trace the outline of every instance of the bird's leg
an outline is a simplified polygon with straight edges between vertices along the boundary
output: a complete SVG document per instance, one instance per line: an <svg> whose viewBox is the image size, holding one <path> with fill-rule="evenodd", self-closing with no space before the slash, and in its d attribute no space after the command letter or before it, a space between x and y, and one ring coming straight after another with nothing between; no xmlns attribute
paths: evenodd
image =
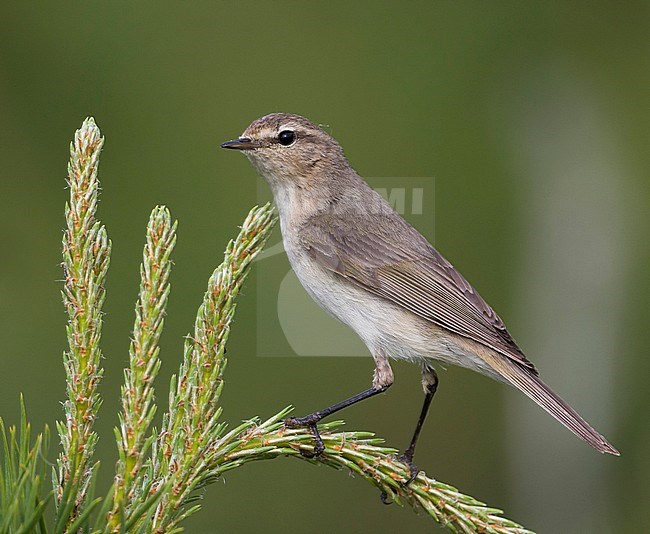
<svg viewBox="0 0 650 534"><path fill-rule="evenodd" d="M309 428L314 436L315 443L313 452L309 453L302 451L303 456L310 458L317 457L323 452L325 448L317 428L317 423L322 419L330 415L351 405L376 395L385 391L390 386L385 386L378 388L373 387L366 390L345 400L326 408L312 413L304 417L291 417L284 420L285 425L290 428L305 427Z"/></svg>
<svg viewBox="0 0 650 534"><path fill-rule="evenodd" d="M410 476L405 485L410 484L416 477L420 470L413 462L416 444L425 419L427 415L431 402L436 392L439 380L437 374L433 368L424 365L422 372L422 383L425 394L424 402L421 411L414 433L409 446L404 453L399 459L408 465L410 470Z"/></svg>
<svg viewBox="0 0 650 534"><path fill-rule="evenodd" d="M373 383L372 387L360 393L324 409L319 410L301 418L291 417L284 420L285 425L290 428L305 427L309 428L315 439L314 451L311 453L300 452L305 456L311 458L316 457L324 451L324 445L317 428L317 423L324 418L330 415L356 403L384 392L392 385L394 378L393 373L386 356L382 353L378 353L374 358L376 367L374 373Z"/></svg>

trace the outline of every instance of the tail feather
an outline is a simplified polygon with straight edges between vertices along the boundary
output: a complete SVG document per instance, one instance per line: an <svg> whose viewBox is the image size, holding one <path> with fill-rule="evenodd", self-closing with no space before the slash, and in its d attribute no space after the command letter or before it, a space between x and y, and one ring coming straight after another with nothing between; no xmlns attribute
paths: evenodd
<svg viewBox="0 0 650 534"><path fill-rule="evenodd" d="M495 353L494 357L488 357L488 363L511 384L521 391L576 435L598 451L602 453L607 453L619 456L619 451L608 442L606 438L589 425L577 412L553 391L541 380L531 372L512 362L499 357Z"/></svg>

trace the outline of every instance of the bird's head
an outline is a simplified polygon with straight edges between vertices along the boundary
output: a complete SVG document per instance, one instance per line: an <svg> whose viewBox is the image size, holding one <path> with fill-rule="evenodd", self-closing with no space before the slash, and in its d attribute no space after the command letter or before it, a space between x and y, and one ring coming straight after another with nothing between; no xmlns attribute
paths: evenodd
<svg viewBox="0 0 650 534"><path fill-rule="evenodd" d="M322 181L334 178L349 169L349 165L338 142L319 126L301 116L285 113L273 113L253 121L245 130L239 138L221 144L222 148L241 150L248 158L260 174L273 188L291 186L308 189Z"/></svg>

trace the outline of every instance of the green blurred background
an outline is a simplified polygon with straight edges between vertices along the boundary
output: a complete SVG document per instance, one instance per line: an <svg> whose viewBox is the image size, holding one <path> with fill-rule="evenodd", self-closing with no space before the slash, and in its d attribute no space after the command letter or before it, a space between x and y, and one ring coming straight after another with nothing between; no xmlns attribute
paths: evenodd
<svg viewBox="0 0 650 534"><path fill-rule="evenodd" d="M68 143L86 115L94 116L107 139L100 168L103 191L99 214L114 244L105 310L103 405L97 428L101 438L102 484L107 488L116 456L113 435L137 289L144 226L153 205L166 203L180 223L157 393L162 405L208 277L248 209L257 201L258 179L244 157L216 149L221 141L237 136L252 119L273 111L290 111L329 125L361 176L435 177L435 243L495 307L548 382L621 449L621 459L597 454L517 392L467 371L451 369L441 374L441 386L421 440L416 462L430 474L505 510L507 515L540 532L639 532L647 528L650 472L648 278L650 73L649 2L325 2L132 2L3 3L0 25L0 326L1 338L0 409L8 423L17 420L19 392L25 393L30 419L37 429L60 418L65 385L61 357L65 342L59 266ZM205 509L187 523L188 532L425 532L435 528L430 520L397 506L383 506L372 487L347 475L287 458L237 469L205 492ZM368 387L373 360L360 358L257 357L257 282L253 275L241 297L231 341L223 400L224 418L232 424L254 415L269 416L291 402L301 415ZM385 395L345 411L348 428L374 430L398 448L406 445L422 400L417 368L396 363L396 385Z"/></svg>

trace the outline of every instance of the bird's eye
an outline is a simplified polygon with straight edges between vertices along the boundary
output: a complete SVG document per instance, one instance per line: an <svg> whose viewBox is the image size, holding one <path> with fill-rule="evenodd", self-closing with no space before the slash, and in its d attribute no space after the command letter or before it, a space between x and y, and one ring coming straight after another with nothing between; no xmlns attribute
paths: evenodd
<svg viewBox="0 0 650 534"><path fill-rule="evenodd" d="M288 146L294 143L296 137L294 132L290 130L284 130L279 133L278 138L279 143L284 146Z"/></svg>

